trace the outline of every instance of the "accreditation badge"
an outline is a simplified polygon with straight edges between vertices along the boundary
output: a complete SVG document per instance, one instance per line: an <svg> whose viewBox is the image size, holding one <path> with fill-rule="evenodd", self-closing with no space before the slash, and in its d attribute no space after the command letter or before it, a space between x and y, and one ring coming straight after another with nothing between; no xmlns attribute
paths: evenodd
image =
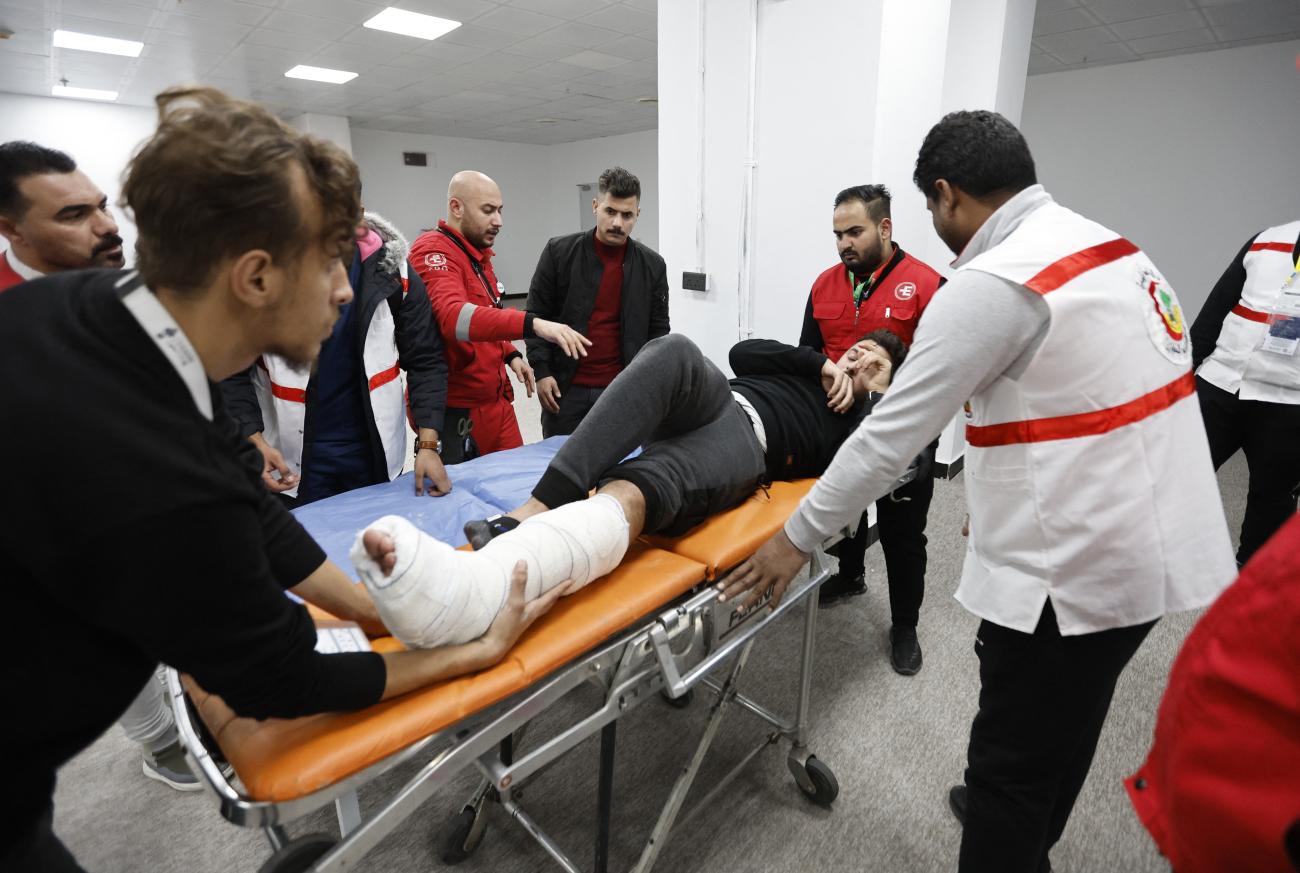
<svg viewBox="0 0 1300 873"><path fill-rule="evenodd" d="M1261 347L1263 351L1284 356L1294 356L1300 346L1300 269L1294 271L1284 284L1277 300L1269 312L1267 321L1268 329Z"/></svg>

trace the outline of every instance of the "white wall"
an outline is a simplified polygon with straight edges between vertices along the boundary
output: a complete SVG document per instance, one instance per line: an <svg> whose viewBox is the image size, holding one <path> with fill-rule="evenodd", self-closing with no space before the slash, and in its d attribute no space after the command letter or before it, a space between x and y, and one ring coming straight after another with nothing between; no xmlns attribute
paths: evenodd
<svg viewBox="0 0 1300 873"><path fill-rule="evenodd" d="M117 206L122 174L135 148L154 131L156 113L152 109L64 99L7 94L0 94L0 143L18 139L31 140L69 153L84 173L108 196L124 240L123 248L129 264L133 259L136 234L134 225ZM8 248L7 241L0 237L0 249Z"/></svg>
<svg viewBox="0 0 1300 873"><path fill-rule="evenodd" d="M658 135L656 129L642 132L547 146L550 184L548 234L554 236L579 231L576 188L578 184L595 182L603 170L618 165L637 176L641 184L641 215L632 235L653 249L658 249Z"/></svg>
<svg viewBox="0 0 1300 873"><path fill-rule="evenodd" d="M1192 318L1215 281L1244 242L1261 228L1299 218L1300 164L1295 160L1300 137L1300 76L1295 65L1300 42L1291 41L1029 77L1021 125L1036 159L1040 179L1059 201L1118 231L1143 248L1166 274Z"/></svg>

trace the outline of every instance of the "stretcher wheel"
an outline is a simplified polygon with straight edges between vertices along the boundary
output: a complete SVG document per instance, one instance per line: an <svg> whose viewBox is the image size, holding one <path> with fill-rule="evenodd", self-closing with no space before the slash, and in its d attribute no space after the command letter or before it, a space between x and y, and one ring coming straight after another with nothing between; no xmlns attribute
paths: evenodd
<svg viewBox="0 0 1300 873"><path fill-rule="evenodd" d="M455 865L466 859L479 847L485 827L474 833L476 814L474 807L470 806L451 818L443 827L437 837L440 860L447 865Z"/></svg>
<svg viewBox="0 0 1300 873"><path fill-rule="evenodd" d="M669 695L666 690L661 690L660 693L664 701L675 708L682 709L688 708L692 704L694 696L694 688L689 688L680 697L674 698Z"/></svg>
<svg viewBox="0 0 1300 873"><path fill-rule="evenodd" d="M838 783L832 771L823 763L814 756L809 756L804 765L804 769L812 786L811 791L801 784L801 789L812 802L822 807L829 808L838 795L839 789Z"/></svg>
<svg viewBox="0 0 1300 873"><path fill-rule="evenodd" d="M335 846L337 840L329 835L320 833L307 835L291 840L274 853L259 869L259 873L304 873L319 859Z"/></svg>

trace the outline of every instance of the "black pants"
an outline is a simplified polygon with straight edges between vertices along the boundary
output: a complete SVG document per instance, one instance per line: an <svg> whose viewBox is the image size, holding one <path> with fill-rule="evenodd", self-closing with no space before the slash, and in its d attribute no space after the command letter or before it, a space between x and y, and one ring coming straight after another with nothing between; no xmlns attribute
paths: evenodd
<svg viewBox="0 0 1300 873"><path fill-rule="evenodd" d="M682 534L711 515L742 503L755 489L766 471L765 459L750 419L733 397L728 379L690 340L678 333L652 339L611 383L575 432L557 453L531 494L550 509L587 497L590 489L611 480L625 480L636 486L645 498L645 533ZM637 457L623 461L638 445L643 449Z"/></svg>
<svg viewBox="0 0 1300 873"><path fill-rule="evenodd" d="M1300 405L1241 399L1198 377L1197 392L1208 438L1213 464L1216 470L1239 450L1243 450L1248 464L1249 480L1246 510L1242 525L1237 560L1243 565L1298 508L1294 490L1300 482Z"/></svg>
<svg viewBox="0 0 1300 873"><path fill-rule="evenodd" d="M876 501L878 532L886 566L892 625L915 628L919 620L919 611L923 601L927 561L925 528L934 488L933 464L930 455L922 462L916 479ZM855 536L840 542L836 552L839 562L839 573L843 578L861 575L863 571L868 532L865 512Z"/></svg>
<svg viewBox="0 0 1300 873"><path fill-rule="evenodd" d="M606 388L598 387L571 385L562 392L559 404L559 413L551 413L543 408L540 419L543 437L548 438L552 436L572 434L594 405Z"/></svg>
<svg viewBox="0 0 1300 873"><path fill-rule="evenodd" d="M980 662L981 687L978 712L972 724L966 773L967 807L960 853L959 873L1038 873L1047 869L1048 852L1059 839L1088 772L1118 677L1155 622L1070 637L1061 636L1049 601L1033 634L1016 631L983 620L974 646Z"/></svg>
<svg viewBox="0 0 1300 873"><path fill-rule="evenodd" d="M8 849L0 852L0 870L27 873L86 873L52 830L52 806L48 806L36 825L26 834L19 837L17 842Z"/></svg>

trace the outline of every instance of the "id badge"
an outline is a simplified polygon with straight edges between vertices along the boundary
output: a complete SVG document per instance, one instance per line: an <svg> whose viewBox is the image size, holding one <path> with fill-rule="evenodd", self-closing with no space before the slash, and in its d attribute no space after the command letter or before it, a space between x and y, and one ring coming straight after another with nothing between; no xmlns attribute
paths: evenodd
<svg viewBox="0 0 1300 873"><path fill-rule="evenodd" d="M1264 351L1286 356L1294 356L1300 346L1300 270L1293 273L1283 285L1277 302L1268 316L1268 332L1261 347Z"/></svg>

